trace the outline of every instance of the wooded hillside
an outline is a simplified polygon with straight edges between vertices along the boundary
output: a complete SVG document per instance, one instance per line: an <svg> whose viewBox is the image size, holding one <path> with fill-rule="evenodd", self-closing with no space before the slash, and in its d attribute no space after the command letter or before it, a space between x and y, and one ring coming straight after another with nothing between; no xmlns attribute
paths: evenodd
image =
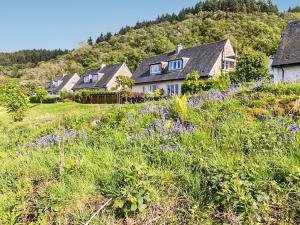
<svg viewBox="0 0 300 225"><path fill-rule="evenodd" d="M23 64L17 64L10 66L0 66L0 74L3 74L16 77L20 77L24 80L28 80L33 79L42 82L49 78L65 72L77 72L81 73L88 68L93 68L99 66L100 62L104 62L108 65L125 61L133 72L137 65L143 58L174 50L177 43L181 43L184 47L188 47L229 38L234 46L241 53L249 48L264 52L267 56L275 53L280 41L281 33L285 28L288 22L296 19L300 19L300 14L290 12L279 14L277 8L271 2L260 1L254 4L255 0L236 0L236 4L231 4L233 1L224 0L220 1L210 0L203 3L199 3L195 7L184 9L177 15L163 15L159 17L154 21L139 22L136 26L122 28L118 34L112 35L111 33L98 37L97 43L84 44L79 49L67 53L55 59L45 62L40 62L35 68L29 68Z"/></svg>

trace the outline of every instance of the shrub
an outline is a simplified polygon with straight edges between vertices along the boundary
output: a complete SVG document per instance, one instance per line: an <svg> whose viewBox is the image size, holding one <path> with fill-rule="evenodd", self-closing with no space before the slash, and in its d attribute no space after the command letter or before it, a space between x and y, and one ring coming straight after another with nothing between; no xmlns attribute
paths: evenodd
<svg viewBox="0 0 300 225"><path fill-rule="evenodd" d="M46 90L43 88L38 88L35 93L37 98L41 104L42 104L48 94L47 90Z"/></svg>
<svg viewBox="0 0 300 225"><path fill-rule="evenodd" d="M232 73L232 77L235 82L247 82L251 81L260 80L267 77L269 74L268 63L268 59L266 55L264 53L252 50L248 50L243 53L240 57L238 61L237 69L236 73Z"/></svg>
<svg viewBox="0 0 300 225"><path fill-rule="evenodd" d="M222 73L220 76L214 76L213 78L207 79L206 80L202 79L197 71L194 71L187 75L187 76L182 86L182 94L187 94L185 93L192 94L200 93L203 91L208 91L212 89L215 89L223 91L228 89L231 85L230 78L231 77L227 74Z"/></svg>
<svg viewBox="0 0 300 225"><path fill-rule="evenodd" d="M198 72L196 71L192 71L191 73L186 75L186 78L182 86L181 91L182 89L182 94L187 94L185 93L194 94L199 93L201 90L199 83L200 81L200 76Z"/></svg>
<svg viewBox="0 0 300 225"><path fill-rule="evenodd" d="M57 103L62 101L60 97L45 97L43 101L44 104L52 104ZM41 103L40 100L40 98L36 96L31 96L29 99L30 103L35 104Z"/></svg>
<svg viewBox="0 0 300 225"><path fill-rule="evenodd" d="M29 103L27 94L26 89L23 89L15 80L9 79L5 79L0 85L0 104L4 107L5 107L8 113L12 115L14 121L22 121L28 108L28 103Z"/></svg>

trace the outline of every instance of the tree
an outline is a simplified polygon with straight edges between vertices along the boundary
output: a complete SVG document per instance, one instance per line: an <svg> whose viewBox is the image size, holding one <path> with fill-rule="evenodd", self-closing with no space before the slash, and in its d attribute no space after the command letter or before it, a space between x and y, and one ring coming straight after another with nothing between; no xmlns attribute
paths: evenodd
<svg viewBox="0 0 300 225"><path fill-rule="evenodd" d="M116 88L118 90L120 90L120 92L127 93L131 91L133 84L134 86L135 81L133 80L129 77L121 75L119 75L118 77L117 75L116 82L117 83Z"/></svg>
<svg viewBox="0 0 300 225"><path fill-rule="evenodd" d="M47 90L46 90L43 88L38 88L36 91L36 95L41 104L43 103L43 99L44 101L45 99L48 94Z"/></svg>
<svg viewBox="0 0 300 225"><path fill-rule="evenodd" d="M10 115L11 114L14 121L21 121L24 119L26 111L27 111L29 103L29 99L25 88L24 90L15 80L11 79L6 79L0 83L0 105L4 107L7 111Z"/></svg>
<svg viewBox="0 0 300 225"><path fill-rule="evenodd" d="M93 41L92 37L89 37L89 39L87 41L88 44L92 46L93 45Z"/></svg>
<svg viewBox="0 0 300 225"><path fill-rule="evenodd" d="M192 72L186 75L186 78L181 88L182 92L182 94L186 94L187 93L191 94L195 94L201 91L200 84L200 76L198 72L199 71L192 71Z"/></svg>
<svg viewBox="0 0 300 225"><path fill-rule="evenodd" d="M237 67L236 76L237 81L242 82L247 82L251 81L258 80L265 78L269 75L268 61L268 57L263 53L258 51L252 50L248 50L243 53L239 58Z"/></svg>

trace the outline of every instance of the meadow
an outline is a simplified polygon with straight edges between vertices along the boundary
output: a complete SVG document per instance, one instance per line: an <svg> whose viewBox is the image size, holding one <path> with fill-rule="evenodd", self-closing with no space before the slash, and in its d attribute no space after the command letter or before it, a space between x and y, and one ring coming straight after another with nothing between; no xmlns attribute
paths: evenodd
<svg viewBox="0 0 300 225"><path fill-rule="evenodd" d="M133 105L83 105L71 103L32 106L23 122L14 123L4 111L0 109L0 224L84 224L107 200L113 199L89 224L300 224L300 130L299 126L300 104L300 84L281 84L277 86L269 85L249 88L233 87L226 92L210 91L198 95Z"/></svg>

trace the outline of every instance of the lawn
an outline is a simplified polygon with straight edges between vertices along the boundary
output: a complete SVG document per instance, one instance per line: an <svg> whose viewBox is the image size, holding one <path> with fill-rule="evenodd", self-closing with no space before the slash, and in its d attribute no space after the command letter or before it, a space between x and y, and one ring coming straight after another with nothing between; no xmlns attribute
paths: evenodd
<svg viewBox="0 0 300 225"><path fill-rule="evenodd" d="M270 224L300 224L300 122L299 85L266 86L255 89L238 89L233 92L206 92L202 95L179 98L139 105L82 105L71 103L33 106L23 122L13 123L5 113L1 111L0 150L0 224L84 224L103 205L111 198L111 204L107 205L101 213L93 219L91 224Z"/></svg>

